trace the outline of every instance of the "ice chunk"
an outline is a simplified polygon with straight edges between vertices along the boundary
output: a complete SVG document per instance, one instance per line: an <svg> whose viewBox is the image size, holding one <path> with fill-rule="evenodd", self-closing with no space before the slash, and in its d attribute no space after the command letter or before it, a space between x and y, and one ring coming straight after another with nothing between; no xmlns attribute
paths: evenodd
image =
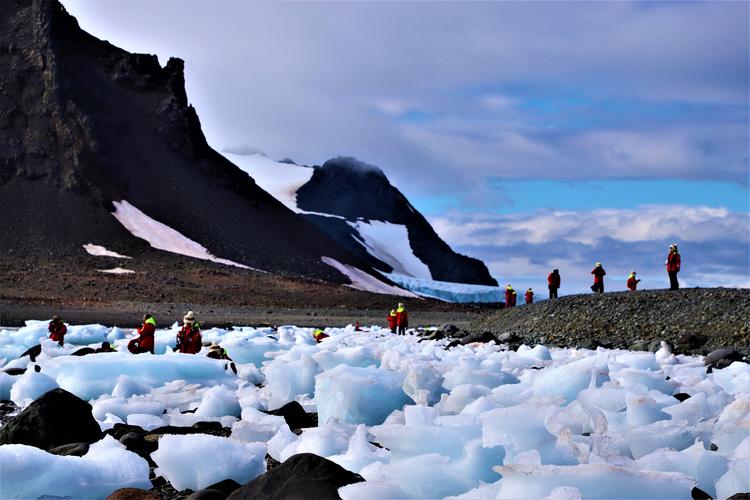
<svg viewBox="0 0 750 500"><path fill-rule="evenodd" d="M267 366L264 371L266 379L266 389L269 395L269 408L274 409L282 406L286 403L294 400L297 396L305 394L314 396L316 388L316 374L320 373L320 368L310 355L302 354L299 359L291 361L276 359Z"/></svg>
<svg viewBox="0 0 750 500"><path fill-rule="evenodd" d="M112 397L128 398L134 395L141 395L150 392L151 388L143 384L138 383L127 375L122 375L118 378L112 393Z"/></svg>
<svg viewBox="0 0 750 500"><path fill-rule="evenodd" d="M671 420L671 415L660 410L653 399L646 397L629 394L626 398L627 410L626 422L631 427L637 427L649 424L662 420Z"/></svg>
<svg viewBox="0 0 750 500"><path fill-rule="evenodd" d="M415 363L410 365L407 369L403 385L403 391L416 402L420 404L434 404L440 401L441 395L447 391L442 387L443 381L443 377L433 366L427 363Z"/></svg>
<svg viewBox="0 0 750 500"><path fill-rule="evenodd" d="M276 352L280 349L280 345L275 339L264 336L258 337L252 337L248 335L230 335L227 339L220 342L222 346L236 363L243 364L247 364L252 363L255 367L260 368L263 362L269 360L266 354Z"/></svg>
<svg viewBox="0 0 750 500"><path fill-rule="evenodd" d="M267 445L259 443L248 443L238 440L203 434L192 435L164 435L159 439L158 448L151 456L158 466L155 473L163 476L178 490L190 489L198 490L225 479L232 479L243 485L266 471L265 453Z"/></svg>
<svg viewBox="0 0 750 500"><path fill-rule="evenodd" d="M556 407L549 405L545 406L531 403L505 408L494 409L480 415L482 427L483 446L490 447L501 445L516 452L537 448L546 443L555 442L556 438L546 428L545 419L555 411Z"/></svg>
<svg viewBox="0 0 750 500"><path fill-rule="evenodd" d="M315 377L315 402L318 409L319 421L325 423L332 417L348 423L374 425L382 423L391 412L413 402L404 392L402 388L403 378L401 374L372 367L368 368L348 367L342 364Z"/></svg>
<svg viewBox="0 0 750 500"><path fill-rule="evenodd" d="M732 460L729 465L729 469L716 483L716 493L718 498L727 498L737 493L745 493L750 492L750 474L747 473L750 471L750 459L739 459L737 460Z"/></svg>
<svg viewBox="0 0 750 500"><path fill-rule="evenodd" d="M443 387L449 390L452 390L460 385L469 384L481 385L491 389L495 387L507 384L519 384L518 378L507 372L499 371L495 372L488 370L476 370L466 369L462 367L457 367L447 372L444 376Z"/></svg>
<svg viewBox="0 0 750 500"><path fill-rule="evenodd" d="M340 364L359 367L376 366L380 363L380 358L371 347L365 346L355 346L353 347L342 347L335 350L327 350L318 352L313 355L313 359L317 362L324 371L329 370Z"/></svg>
<svg viewBox="0 0 750 500"><path fill-rule="evenodd" d="M643 385L649 390L653 389L669 395L674 394L677 384L670 380L666 380L665 375L659 372L653 372L644 370L628 369L623 369L611 374L611 378L618 381L623 387L630 388L634 388L639 385Z"/></svg>
<svg viewBox="0 0 750 500"><path fill-rule="evenodd" d="M16 377L9 375L4 372L0 372L0 400L11 400L11 388L16 381Z"/></svg>
<svg viewBox="0 0 750 500"><path fill-rule="evenodd" d="M440 402L435 406L442 414L454 414L459 413L469 404L478 398L490 394L490 389L484 386L469 384L464 384L454 387L447 396L443 395Z"/></svg>
<svg viewBox="0 0 750 500"><path fill-rule="evenodd" d="M466 435L460 428L425 425L412 425L408 426L390 425L382 425L370 429L378 443L391 451L394 460L430 453L436 453L451 458L458 458L463 454ZM476 435L479 436L479 428L476 428Z"/></svg>
<svg viewBox="0 0 750 500"><path fill-rule="evenodd" d="M409 494L397 484L390 482L371 482L367 481L350 484L343 487L339 488L338 493L342 500L371 500L394 499L401 499L410 498Z"/></svg>
<svg viewBox="0 0 750 500"><path fill-rule="evenodd" d="M242 410L236 396L231 392L221 386L209 388L204 394L202 401L196 410L194 415L205 417L217 417L230 416L239 417Z"/></svg>
<svg viewBox="0 0 750 500"><path fill-rule="evenodd" d="M640 471L608 464L580 464L582 465L564 467L551 465L510 465L495 468L503 477L497 499L542 498L549 495L557 488L564 486L576 488L583 498L641 498L658 499L689 498L695 483L693 479L683 474L645 471Z"/></svg>
<svg viewBox="0 0 750 500"><path fill-rule="evenodd" d="M24 374L18 377L10 390L10 399L17 405L21 407L26 406L43 395L47 392L58 387L56 381L48 375L32 370L27 370Z"/></svg>
<svg viewBox="0 0 750 500"><path fill-rule="evenodd" d="M637 459L661 448L667 448L678 451L685 449L693 444L696 436L694 428L679 424L674 424L669 421L659 421L652 424L632 429L625 434L625 436L632 454L633 458Z"/></svg>
<svg viewBox="0 0 750 500"><path fill-rule="evenodd" d="M165 421L161 418L157 416L149 414L129 414L127 417L127 424L141 427L145 430L149 431L154 429L165 425Z"/></svg>
<svg viewBox="0 0 750 500"><path fill-rule="evenodd" d="M451 495L456 495L478 486L478 482L466 476L449 464L448 458L437 454L427 454L392 462L379 468L379 481L397 484L402 488L408 497L421 498L440 498ZM372 479L365 477L368 481Z"/></svg>
<svg viewBox="0 0 750 500"><path fill-rule="evenodd" d="M104 498L119 488L130 487L148 489L152 486L149 480L149 467L146 460L131 452L109 435L91 446L87 454L82 457L53 455L34 447L23 445L0 445L0 485L3 498L36 498L44 496L59 498Z"/></svg>
<svg viewBox="0 0 750 500"><path fill-rule="evenodd" d="M161 402L151 399L150 396L135 396L130 399L105 397L92 402L92 414L98 420L102 420L109 414L115 415L122 419L127 419L128 415L133 414L148 414L158 416L164 414L165 406Z"/></svg>
<svg viewBox="0 0 750 500"><path fill-rule="evenodd" d="M291 432L287 424L283 424L276 434L267 442L269 455L276 460L282 462L282 454L285 448L299 439L298 436Z"/></svg>
<svg viewBox="0 0 750 500"><path fill-rule="evenodd" d="M549 367L542 370L533 380L532 389L536 396L562 396L568 404L578 397L578 393L587 388L601 386L605 381L609 380L608 371L605 365L597 363L597 359L592 357L574 361L558 367Z"/></svg>
<svg viewBox="0 0 750 500"><path fill-rule="evenodd" d="M377 461L385 463L390 460L390 453L386 450L378 448L371 444L367 439L367 430L365 424L360 424L351 438L349 442L348 448L345 454L332 455L327 458L332 461L353 472L358 473L366 466Z"/></svg>
<svg viewBox="0 0 750 500"><path fill-rule="evenodd" d="M340 454L347 450L350 436L341 429L330 426L310 428L304 429L298 440L294 441L285 447L281 453L281 462L296 454L303 453L312 453L323 457L327 457Z"/></svg>
<svg viewBox="0 0 750 500"><path fill-rule="evenodd" d="M280 429L285 425L285 421L283 417L269 415L250 407L242 410L242 420L235 422L232 426L231 438L238 439L249 442L266 442L273 438Z"/></svg>

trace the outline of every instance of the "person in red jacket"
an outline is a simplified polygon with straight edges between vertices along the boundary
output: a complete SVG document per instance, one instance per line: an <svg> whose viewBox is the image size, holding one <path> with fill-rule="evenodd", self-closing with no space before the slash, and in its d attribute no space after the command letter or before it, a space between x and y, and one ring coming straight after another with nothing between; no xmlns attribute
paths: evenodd
<svg viewBox="0 0 750 500"><path fill-rule="evenodd" d="M534 293L533 292L531 288L529 288L525 293L525 303L528 304L532 304L533 302Z"/></svg>
<svg viewBox="0 0 750 500"><path fill-rule="evenodd" d="M507 284L505 291L505 308L514 307L516 304L516 299L517 295L511 284Z"/></svg>
<svg viewBox="0 0 750 500"><path fill-rule="evenodd" d="M48 326L48 330L50 334L49 337L51 339L58 342L60 346L64 346L64 337L67 332L67 328L61 319L59 315L54 315L51 321Z"/></svg>
<svg viewBox="0 0 750 500"><path fill-rule="evenodd" d="M156 326L155 318L148 313L143 316L143 323L141 327L136 330L140 337L131 340L128 344L128 349L132 354L147 353L154 354L154 337Z"/></svg>
<svg viewBox="0 0 750 500"><path fill-rule="evenodd" d="M631 271L630 275L628 277L626 284L629 291L634 292L637 290L637 284L641 281L640 279L636 279L636 273L635 271Z"/></svg>
<svg viewBox="0 0 750 500"><path fill-rule="evenodd" d="M397 329L397 313L395 309L393 309L388 316L387 319L388 328L389 328L391 332L395 334Z"/></svg>
<svg viewBox="0 0 750 500"><path fill-rule="evenodd" d="M397 334L402 335L406 335L406 330L408 327L408 314L405 308L403 303L399 303L396 312L396 316Z"/></svg>
<svg viewBox="0 0 750 500"><path fill-rule="evenodd" d="M677 278L677 274L680 270L681 262L680 255L676 244L671 244L666 262L666 266L670 282L670 290L675 290L679 289L679 283Z"/></svg>
<svg viewBox="0 0 750 500"><path fill-rule="evenodd" d="M558 298L558 290L560 286L561 282L561 278L558 269L554 269L548 276L548 281L549 297L550 299L554 298Z"/></svg>
<svg viewBox="0 0 750 500"><path fill-rule="evenodd" d="M322 342L325 338L329 338L329 334L328 336L322 329L315 329L313 332L313 336L316 341L316 343L318 343Z"/></svg>
<svg viewBox="0 0 750 500"><path fill-rule="evenodd" d="M594 275L594 283L591 287L591 290L596 293L604 293L604 277L606 273L601 263L597 262L594 269L590 273Z"/></svg>
<svg viewBox="0 0 750 500"><path fill-rule="evenodd" d="M192 354L196 354L202 349L202 339L200 331L200 324L197 323L193 312L189 311L183 318L183 326L177 335L177 343L176 350L182 353Z"/></svg>

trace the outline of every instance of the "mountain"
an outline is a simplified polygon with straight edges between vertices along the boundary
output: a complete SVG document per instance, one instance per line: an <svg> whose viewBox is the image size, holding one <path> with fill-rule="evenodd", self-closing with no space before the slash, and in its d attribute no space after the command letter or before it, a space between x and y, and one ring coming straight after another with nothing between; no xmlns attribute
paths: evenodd
<svg viewBox="0 0 750 500"><path fill-rule="evenodd" d="M313 225L284 206L257 185L253 179L207 145L196 110L188 103L184 85L183 61L172 57L163 68L154 55L132 54L84 32L58 1L3 0L0 14L0 222L3 254L59 258L87 256L83 246L90 243L136 259L149 259L157 248L287 276L305 276L344 284L350 281L341 271L368 267Z"/></svg>
<svg viewBox="0 0 750 500"><path fill-rule="evenodd" d="M423 215L418 212L398 189L392 185L381 169L352 158L339 157L327 161L321 166L309 167L297 165L288 161L276 162L261 155L244 155L225 153L227 157L255 177L260 184L290 208L299 213L357 257L394 280L410 287L411 277L423 282L436 281L497 287L497 283L490 275L485 264L479 260L455 253L437 234ZM481 292L497 295L496 289Z"/></svg>

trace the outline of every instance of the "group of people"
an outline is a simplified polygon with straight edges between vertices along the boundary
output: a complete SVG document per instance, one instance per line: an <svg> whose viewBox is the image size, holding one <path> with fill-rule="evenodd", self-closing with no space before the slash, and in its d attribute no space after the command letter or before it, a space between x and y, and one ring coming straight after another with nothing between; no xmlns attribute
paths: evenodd
<svg viewBox="0 0 750 500"><path fill-rule="evenodd" d="M183 325L177 334L175 351L188 354L197 354L202 349L202 338L200 330L200 325L197 321L193 312L189 311L183 318ZM146 313L143 317L142 325L137 329L138 337L131 340L128 344L128 349L132 354L149 353L154 353L154 336L156 328L156 322L154 317L150 314Z"/></svg>
<svg viewBox="0 0 750 500"><path fill-rule="evenodd" d="M391 310L387 318L388 327L391 331L393 333L400 335L405 335L408 327L408 314L403 303L398 303L397 308Z"/></svg>
<svg viewBox="0 0 750 500"><path fill-rule="evenodd" d="M668 255L665 263L670 282L670 289L675 290L679 289L679 283L677 277L681 267L681 260L677 244L670 245ZM604 278L606 272L601 263L597 262L591 272L594 281L590 289L595 293L604 293ZM558 269L554 269L548 276L549 299L554 299L558 298L558 289L560 288L561 278ZM507 284L505 291L505 307L514 307L516 304L516 293L511 284ZM640 281L637 277L636 271L632 269L626 281L626 286L629 291L635 292ZM530 287L525 294L525 303L530 305L533 301L534 293Z"/></svg>

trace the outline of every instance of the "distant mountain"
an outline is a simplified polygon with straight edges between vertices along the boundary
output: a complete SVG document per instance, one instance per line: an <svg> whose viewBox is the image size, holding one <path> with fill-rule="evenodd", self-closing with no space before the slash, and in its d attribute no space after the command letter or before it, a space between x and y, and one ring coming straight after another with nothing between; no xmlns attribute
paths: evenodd
<svg viewBox="0 0 750 500"><path fill-rule="evenodd" d="M351 281L341 273L357 266L370 273L369 268L311 223L294 213L254 183L253 179L207 145L195 108L189 105L184 86L183 60L171 58L163 68L155 56L130 53L85 33L57 1L4 0L0 9L0 223L0 249L7 254L61 258L86 256L83 246L91 243L124 255L145 259L157 248L241 266L248 266L281 275L314 277L340 283Z"/></svg>
<svg viewBox="0 0 750 500"><path fill-rule="evenodd" d="M352 158L341 157L329 160L321 166L306 167L287 162L275 162L260 155L225 155L255 177L259 184L291 208L299 213L357 257L383 273L429 280L480 285L497 286L497 282L491 277L485 264L479 260L455 253L436 233L429 223L390 182L381 169Z"/></svg>

